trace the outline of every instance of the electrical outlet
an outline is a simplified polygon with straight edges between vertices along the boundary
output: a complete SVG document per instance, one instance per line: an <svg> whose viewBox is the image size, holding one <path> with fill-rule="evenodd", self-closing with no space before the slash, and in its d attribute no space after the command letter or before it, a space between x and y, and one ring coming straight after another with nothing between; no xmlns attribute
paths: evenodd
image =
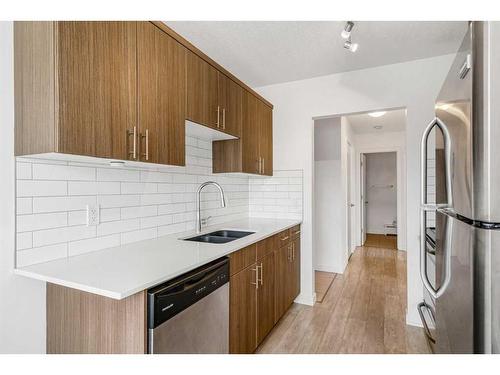
<svg viewBox="0 0 500 375"><path fill-rule="evenodd" d="M86 206L87 210L87 226L95 226L99 224L100 216L100 209L99 205L88 205Z"/></svg>

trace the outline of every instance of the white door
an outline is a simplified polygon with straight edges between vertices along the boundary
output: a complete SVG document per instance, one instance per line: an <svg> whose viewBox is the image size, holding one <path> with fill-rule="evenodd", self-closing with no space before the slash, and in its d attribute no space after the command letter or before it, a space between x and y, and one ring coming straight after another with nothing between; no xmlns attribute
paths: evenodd
<svg viewBox="0 0 500 375"><path fill-rule="evenodd" d="M361 246L366 242L366 207L367 203L366 196L366 155L361 153L360 158L360 215L361 237Z"/></svg>

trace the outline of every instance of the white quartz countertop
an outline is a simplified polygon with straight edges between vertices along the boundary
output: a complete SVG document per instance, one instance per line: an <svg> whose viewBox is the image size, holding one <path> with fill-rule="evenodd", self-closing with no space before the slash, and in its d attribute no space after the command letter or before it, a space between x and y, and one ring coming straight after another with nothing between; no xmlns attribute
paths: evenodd
<svg viewBox="0 0 500 375"><path fill-rule="evenodd" d="M229 254L300 223L300 220L250 218L206 227L201 233L206 233L221 229L227 229L251 231L256 233L224 244L215 244L186 241L180 239L196 235L194 231L186 232L160 237L156 239L137 242L81 255L15 269L16 274L100 295L116 299L123 299L136 293L171 279L216 259Z"/></svg>

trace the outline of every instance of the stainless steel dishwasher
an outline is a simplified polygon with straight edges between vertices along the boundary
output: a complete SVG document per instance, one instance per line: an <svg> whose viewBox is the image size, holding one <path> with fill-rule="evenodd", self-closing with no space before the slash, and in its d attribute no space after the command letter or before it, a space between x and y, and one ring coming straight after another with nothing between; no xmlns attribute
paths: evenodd
<svg viewBox="0 0 500 375"><path fill-rule="evenodd" d="M229 353L229 263L228 258L221 258L178 277L148 290L148 353L156 354L160 353Z"/></svg>

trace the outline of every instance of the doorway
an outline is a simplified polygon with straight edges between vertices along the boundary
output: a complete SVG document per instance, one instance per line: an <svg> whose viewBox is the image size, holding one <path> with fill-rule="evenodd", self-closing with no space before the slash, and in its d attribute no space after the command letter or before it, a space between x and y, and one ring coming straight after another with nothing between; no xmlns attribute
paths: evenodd
<svg viewBox="0 0 500 375"><path fill-rule="evenodd" d="M361 235L363 238L363 246L379 248L393 249L397 250L397 156L396 152L376 152L374 153L365 153L361 154L360 174L361 207Z"/></svg>

